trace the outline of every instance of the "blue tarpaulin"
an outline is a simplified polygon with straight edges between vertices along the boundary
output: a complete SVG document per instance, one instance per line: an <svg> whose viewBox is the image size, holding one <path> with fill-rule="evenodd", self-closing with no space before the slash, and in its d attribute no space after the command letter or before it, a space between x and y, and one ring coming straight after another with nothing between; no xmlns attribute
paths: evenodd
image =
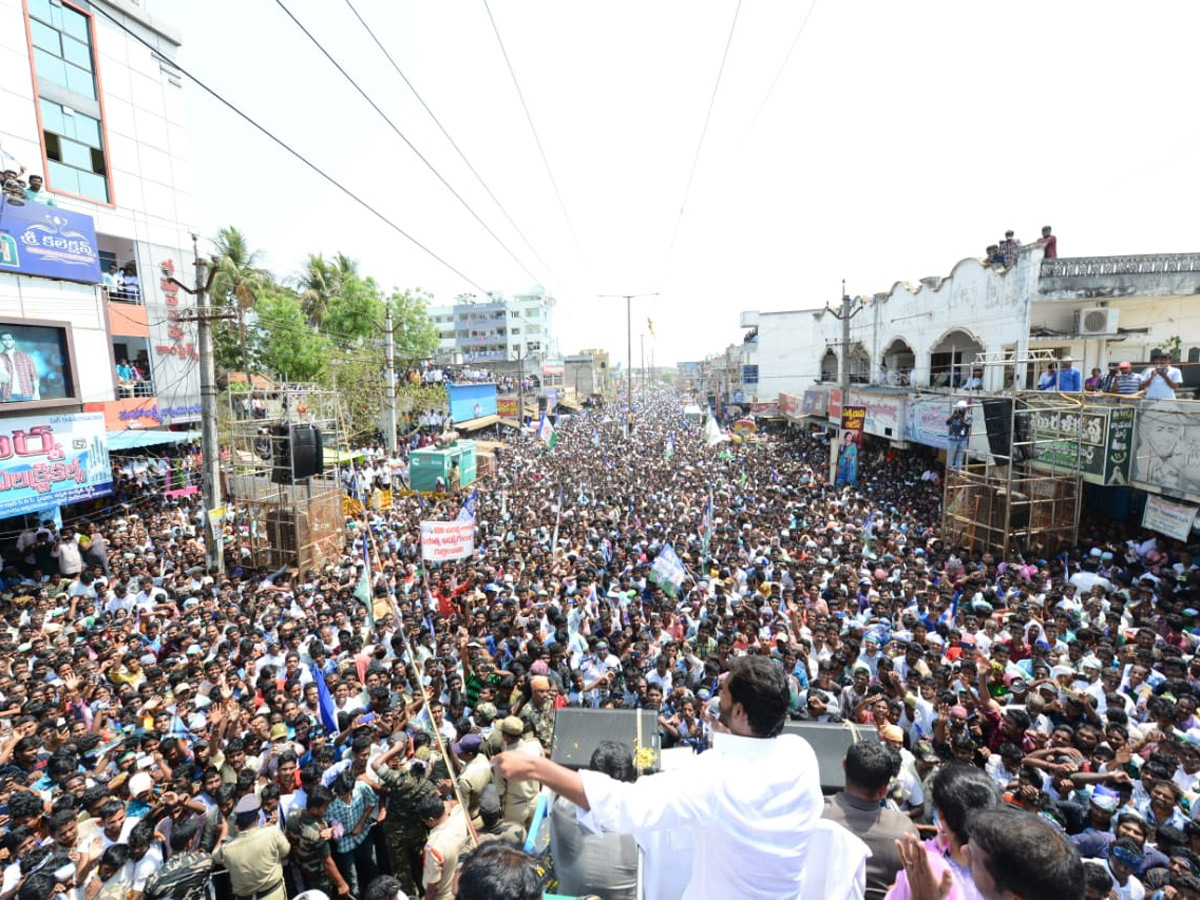
<svg viewBox="0 0 1200 900"><path fill-rule="evenodd" d="M199 431L176 431L152 429L128 429L108 432L108 443L110 452L126 451L166 443L176 443L199 439L201 435Z"/></svg>

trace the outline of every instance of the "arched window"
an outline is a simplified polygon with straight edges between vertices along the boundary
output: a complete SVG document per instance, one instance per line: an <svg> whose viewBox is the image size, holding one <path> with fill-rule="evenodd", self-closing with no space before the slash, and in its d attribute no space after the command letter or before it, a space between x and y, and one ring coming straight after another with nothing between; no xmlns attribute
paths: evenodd
<svg viewBox="0 0 1200 900"><path fill-rule="evenodd" d="M959 387L968 379L977 354L983 352L983 345L963 329L955 329L946 334L930 351L930 385L936 387Z"/></svg>

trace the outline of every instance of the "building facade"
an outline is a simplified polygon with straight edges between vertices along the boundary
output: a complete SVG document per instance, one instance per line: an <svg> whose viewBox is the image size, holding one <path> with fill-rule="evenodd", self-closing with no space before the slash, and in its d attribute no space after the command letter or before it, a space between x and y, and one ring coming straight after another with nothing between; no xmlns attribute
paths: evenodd
<svg viewBox="0 0 1200 900"><path fill-rule="evenodd" d="M965 398L972 404L1037 392L1051 362L1061 366L1068 357L1081 382L1128 360L1137 374L1147 370L1154 350L1167 351L1181 374L1181 385L1172 398L1122 401L1081 393L1080 415L1043 417L1034 428L1061 428L1072 459L1078 458L1085 482L1102 487L1132 487L1152 497L1154 509L1178 501L1186 519L1200 499L1200 254L1044 259L1041 245L1022 247L1011 267L991 266L974 259L963 260L945 277L924 278L917 284L897 283L887 292L853 299L847 339L842 320L830 306L778 312L743 312L740 324L754 340L757 388L744 379L740 385L747 403L777 400L781 411L794 420L836 424L844 405L865 408L865 432L902 448L914 444L946 449L946 420L953 405ZM734 400L735 351L731 348L711 367L713 388L725 403ZM976 426L969 440L970 455L983 460L995 451L985 428ZM842 387L842 363L848 370L849 392ZM1110 466L1113 456L1123 457L1121 466ZM1113 403L1126 411L1115 415Z"/></svg>
<svg viewBox="0 0 1200 900"><path fill-rule="evenodd" d="M454 304L430 308L429 314L439 332L438 362L450 364L482 364L511 362L520 358L535 359L558 356L558 348L554 333L555 298L540 287L506 298L502 292L491 292L483 299L469 294L459 295Z"/></svg>
<svg viewBox="0 0 1200 900"><path fill-rule="evenodd" d="M182 80L171 61L182 38L135 0L75 4L67 0L0 0L0 150L5 168L13 171L0 208L0 327L15 331L18 348L24 339L41 388L35 407L20 399L0 406L0 419L35 414L59 418L95 414L105 434L130 429L162 429L199 420L199 362L194 331L184 312L192 301L171 279L193 283L191 179ZM20 191L36 175L44 180L41 192Z"/></svg>

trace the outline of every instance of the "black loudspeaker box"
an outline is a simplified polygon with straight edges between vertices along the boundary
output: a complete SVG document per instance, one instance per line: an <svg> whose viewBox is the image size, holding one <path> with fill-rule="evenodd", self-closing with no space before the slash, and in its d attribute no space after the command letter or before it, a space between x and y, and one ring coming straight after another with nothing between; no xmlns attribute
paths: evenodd
<svg viewBox="0 0 1200 900"><path fill-rule="evenodd" d="M857 740L879 741L878 732L874 726L857 725L852 728L847 724L788 721L784 727L784 733L801 736L812 746L817 758L821 788L824 793L833 794L845 788L843 761L849 746Z"/></svg>
<svg viewBox="0 0 1200 900"><path fill-rule="evenodd" d="M321 473L323 469L323 440L321 430L311 425L288 426L285 422L276 425L272 432L273 454L272 482L279 484L290 484L294 481L301 481Z"/></svg>
<svg viewBox="0 0 1200 900"><path fill-rule="evenodd" d="M654 761L643 770L647 773L660 771L661 765L661 746L656 711L646 709L634 710L587 709L563 706L556 711L550 757L552 761L576 770L588 768L593 753L602 741L615 741L635 750L638 745L640 728L640 746L654 749Z"/></svg>

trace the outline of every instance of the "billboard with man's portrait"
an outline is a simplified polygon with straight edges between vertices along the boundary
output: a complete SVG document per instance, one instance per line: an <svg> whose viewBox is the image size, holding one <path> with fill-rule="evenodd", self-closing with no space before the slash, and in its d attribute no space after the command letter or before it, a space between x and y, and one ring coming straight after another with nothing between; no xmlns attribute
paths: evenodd
<svg viewBox="0 0 1200 900"><path fill-rule="evenodd" d="M72 355L73 349L69 324L36 320L0 320L0 407L22 407L28 404L56 405L78 399L79 394Z"/></svg>

